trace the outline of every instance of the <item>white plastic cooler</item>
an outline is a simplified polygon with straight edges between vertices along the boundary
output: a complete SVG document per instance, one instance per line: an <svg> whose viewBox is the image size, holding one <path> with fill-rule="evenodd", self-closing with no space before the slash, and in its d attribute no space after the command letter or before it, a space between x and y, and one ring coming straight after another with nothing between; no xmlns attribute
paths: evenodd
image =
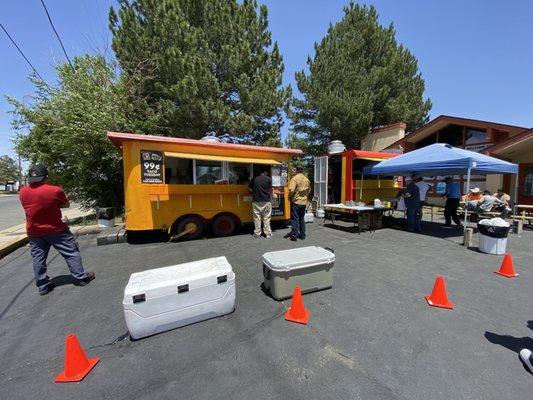
<svg viewBox="0 0 533 400"><path fill-rule="evenodd" d="M295 286L300 286L302 293L306 293L332 287L333 281L333 273L335 258L333 250L328 248L327 249L315 246L307 246L309 247L296 248L265 253L263 256L263 271L265 288L270 292L273 298L280 300L292 297L293 291Z"/></svg>
<svg viewBox="0 0 533 400"><path fill-rule="evenodd" d="M230 264L225 257L218 257L182 264L155 269L132 274L124 291L123 305L126 324L132 338L137 339L204 320L224 315L233 312L235 305L235 275Z"/></svg>

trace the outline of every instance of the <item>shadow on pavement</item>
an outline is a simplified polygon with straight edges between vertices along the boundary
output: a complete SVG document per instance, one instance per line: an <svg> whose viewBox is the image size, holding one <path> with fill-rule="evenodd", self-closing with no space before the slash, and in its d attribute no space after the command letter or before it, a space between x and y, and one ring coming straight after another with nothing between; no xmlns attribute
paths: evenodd
<svg viewBox="0 0 533 400"><path fill-rule="evenodd" d="M76 279L74 278L70 275L60 275L52 278L51 281L55 287L57 287L69 284L75 285L75 283L77 283Z"/></svg>
<svg viewBox="0 0 533 400"><path fill-rule="evenodd" d="M533 338L529 337L523 337L519 338L508 335L501 335L494 333L486 331L484 335L489 342L502 346L518 354L521 350L525 348L529 349L533 349Z"/></svg>
<svg viewBox="0 0 533 400"><path fill-rule="evenodd" d="M127 231L127 243L134 245L145 244L162 243L169 242L170 237L166 232L159 230L148 230L144 231ZM240 227L236 227L234 233L230 236L244 236L253 234L253 224L246 224ZM286 224L281 221L271 221L271 228L273 233L274 233L280 230L284 230L288 228ZM207 239L220 238L212 233L210 229L206 229L203 237L194 240L205 240ZM179 240L176 242L184 241L186 240Z"/></svg>

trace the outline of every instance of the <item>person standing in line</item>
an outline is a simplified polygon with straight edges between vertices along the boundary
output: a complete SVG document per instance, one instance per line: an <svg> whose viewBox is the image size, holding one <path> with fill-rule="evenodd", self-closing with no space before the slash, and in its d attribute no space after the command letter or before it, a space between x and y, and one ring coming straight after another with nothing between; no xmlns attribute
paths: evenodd
<svg viewBox="0 0 533 400"><path fill-rule="evenodd" d="M268 171L267 167L264 167L260 174L251 180L249 184L249 189L252 193L252 206L254 225L254 231L253 238L260 238L262 231L261 227L263 226L263 232L266 238L272 238L272 233L270 223L272 210L271 197L272 188L271 179L268 175Z"/></svg>
<svg viewBox="0 0 533 400"><path fill-rule="evenodd" d="M432 186L432 185L424 181L422 176L415 176L414 183L418 186L420 195L420 207L419 216L420 220L422 220L423 214L423 206L427 205L426 201L426 197L427 193Z"/></svg>
<svg viewBox="0 0 533 400"><path fill-rule="evenodd" d="M75 284L83 287L96 277L94 272L86 272L83 266L78 244L66 224L62 221L61 208L68 208L70 204L61 187L50 185L48 179L48 170L43 165L37 165L30 168L29 173L29 185L24 187L20 190L19 197L26 214L26 226L30 247L36 283L40 295L45 295L51 292L54 286L47 273L46 261L49 253L50 247L54 247L64 258L71 273L75 280Z"/></svg>
<svg viewBox="0 0 533 400"><path fill-rule="evenodd" d="M445 226L450 227L452 218L454 222L458 227L462 226L460 218L457 214L457 210L461 196L461 191L460 186L458 182L453 182L452 177L446 177L444 181L446 184L445 194L444 192L443 196L446 197L445 209L444 207Z"/></svg>
<svg viewBox="0 0 533 400"><path fill-rule="evenodd" d="M404 202L406 207L407 219L407 231L412 232L421 232L421 227L419 215L420 207L420 191L413 178L406 188L400 190L399 194L404 198Z"/></svg>
<svg viewBox="0 0 533 400"><path fill-rule="evenodd" d="M310 181L303 173L303 167L296 167L296 175L292 177L289 183L289 197L291 205L291 232L284 237L296 242L297 239L305 240L306 236L305 217L306 208L310 191Z"/></svg>

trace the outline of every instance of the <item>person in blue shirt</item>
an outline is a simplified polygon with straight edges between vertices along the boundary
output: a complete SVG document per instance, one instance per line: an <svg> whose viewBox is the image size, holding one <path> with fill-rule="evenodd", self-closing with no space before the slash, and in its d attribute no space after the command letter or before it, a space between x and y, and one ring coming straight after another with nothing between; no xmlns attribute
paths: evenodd
<svg viewBox="0 0 533 400"><path fill-rule="evenodd" d="M407 231L412 232L421 232L421 225L420 221L419 212L421 207L419 186L418 188L413 178L408 186L400 191L399 194L404 198L404 202L406 207L407 219Z"/></svg>
<svg viewBox="0 0 533 400"><path fill-rule="evenodd" d="M452 177L446 177L444 181L446 184L446 189L443 195L446 199L445 208L444 207L445 226L451 226L451 220L453 219L454 223L459 227L462 226L460 218L457 214L457 210L461 196L461 191L460 186L458 182L453 182Z"/></svg>

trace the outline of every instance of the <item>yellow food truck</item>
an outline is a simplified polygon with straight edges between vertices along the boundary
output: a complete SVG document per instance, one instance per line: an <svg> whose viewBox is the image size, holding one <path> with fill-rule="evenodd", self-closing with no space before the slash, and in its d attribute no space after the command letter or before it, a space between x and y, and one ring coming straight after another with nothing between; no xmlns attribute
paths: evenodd
<svg viewBox="0 0 533 400"><path fill-rule="evenodd" d="M273 189L272 220L288 220L290 216L288 193L288 169L291 156L301 155L302 151L297 149L277 148L225 143L214 137L206 137L200 140L111 132L106 135L123 153L125 204L125 226L127 231L164 230L174 237L185 239L200 238L208 227L216 236L230 236L237 226L253 221L251 204L252 198L248 185L252 178L266 168L270 171Z"/></svg>

